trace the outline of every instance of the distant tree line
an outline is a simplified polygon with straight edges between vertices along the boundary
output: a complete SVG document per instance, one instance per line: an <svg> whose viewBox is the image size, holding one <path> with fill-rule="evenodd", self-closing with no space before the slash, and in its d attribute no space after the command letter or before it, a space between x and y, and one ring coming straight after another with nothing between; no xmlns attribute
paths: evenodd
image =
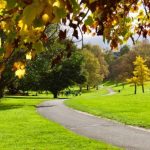
<svg viewBox="0 0 150 150"><path fill-rule="evenodd" d="M121 51L116 53L118 53L116 57L116 55L115 52L111 51L106 52L105 55L105 59L107 62L109 66L109 74L107 79L110 80L117 82L125 82L126 79L132 77L134 68L134 64L133 63L136 59L137 56L140 56L146 59L146 64L149 68L150 66L150 43L147 41L143 41L138 43L132 47L126 46L128 45L123 46L120 50ZM122 49L123 49L124 53L122 55Z"/></svg>
<svg viewBox="0 0 150 150"><path fill-rule="evenodd" d="M89 45L91 44L84 45L82 50L78 49L71 40L58 41L60 40L54 40L54 41L46 43L45 48L47 50L40 52L40 55L35 56L33 60L28 60L26 66L26 73L24 77L19 80L11 70L13 63L11 63L11 59L8 63L7 67L4 72L2 77L0 89L0 97L3 97L4 92L7 88L8 94L16 94L21 90L23 94L27 91L50 91L54 96L55 99L62 91L70 86L78 86L81 93L84 86L88 91L90 88L94 88L98 89L99 84L105 80L109 80L113 81L117 83L122 83L123 87L127 80L132 78L136 75L134 73L135 67L134 63L137 57L137 56L141 56L146 62L144 61L145 65L150 69L150 45L148 41L140 42L132 47L125 45L121 47L119 51L105 51L97 45ZM18 58L18 52L14 59ZM15 57L15 55L11 58ZM20 58L23 60L24 58Z"/></svg>
<svg viewBox="0 0 150 150"><path fill-rule="evenodd" d="M144 80L146 81L150 79L147 77L142 81L141 82L143 83L140 83L134 78L140 75L135 75L135 73L136 65L135 67L136 58L141 58L141 60L138 66L143 63L147 68L150 68L150 44L148 40L144 40L144 41L138 43L132 47L130 47L126 45L121 48L119 52L110 52L110 51L105 53L105 58L109 66L109 74L107 80L110 80L116 82L116 84L121 82L124 87L124 83L127 83L127 79L131 79L130 82L134 83L137 85L142 85L142 90L144 93ZM136 94L136 89L135 92Z"/></svg>

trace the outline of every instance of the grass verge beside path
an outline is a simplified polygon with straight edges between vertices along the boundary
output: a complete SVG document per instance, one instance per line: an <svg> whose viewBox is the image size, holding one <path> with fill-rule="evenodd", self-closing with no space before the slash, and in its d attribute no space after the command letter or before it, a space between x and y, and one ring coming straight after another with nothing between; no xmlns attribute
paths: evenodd
<svg viewBox="0 0 150 150"><path fill-rule="evenodd" d="M121 86L116 87L112 87L115 91L121 90L121 92L113 95L103 96L100 93L96 92L82 95L82 96L74 98L70 100L65 101L65 104L69 106L70 107L83 111L99 116L105 117L111 119L130 125L132 125L146 128L150 128L150 88L149 84L146 85L145 94L141 93L141 87L138 88L137 95L133 95L134 89L134 87L128 85L127 84L123 90Z"/></svg>
<svg viewBox="0 0 150 150"><path fill-rule="evenodd" d="M84 137L78 135L69 131L63 127L58 124L48 120L44 118L37 114L36 109L36 105L49 98L47 97L33 97L29 96L31 97L11 97L2 99L0 103L0 150L94 150L109 149L107 150L114 149L118 149L102 142L100 142Z"/></svg>

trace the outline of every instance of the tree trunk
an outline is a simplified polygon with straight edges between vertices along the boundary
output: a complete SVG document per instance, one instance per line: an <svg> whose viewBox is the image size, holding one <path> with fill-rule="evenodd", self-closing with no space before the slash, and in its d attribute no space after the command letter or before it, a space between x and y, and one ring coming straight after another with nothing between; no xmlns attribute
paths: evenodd
<svg viewBox="0 0 150 150"><path fill-rule="evenodd" d="M79 85L80 90L79 88L80 92L82 92L82 85Z"/></svg>
<svg viewBox="0 0 150 150"><path fill-rule="evenodd" d="M87 85L87 91L89 91L90 87L89 89L89 85Z"/></svg>
<svg viewBox="0 0 150 150"><path fill-rule="evenodd" d="M4 91L5 87L2 81L0 79L0 97L1 99L4 95Z"/></svg>
<svg viewBox="0 0 150 150"><path fill-rule="evenodd" d="M96 87L96 90L99 90L98 84Z"/></svg>
<svg viewBox="0 0 150 150"><path fill-rule="evenodd" d="M4 89L2 88L0 88L0 100L4 95Z"/></svg>
<svg viewBox="0 0 150 150"><path fill-rule="evenodd" d="M58 92L53 92L53 98L57 98L58 94Z"/></svg>
<svg viewBox="0 0 150 150"><path fill-rule="evenodd" d="M135 89L134 94L138 93L137 92L137 85L135 83Z"/></svg>
<svg viewBox="0 0 150 150"><path fill-rule="evenodd" d="M122 83L123 88L124 90L124 83Z"/></svg>
<svg viewBox="0 0 150 150"><path fill-rule="evenodd" d="M144 89L144 84L142 84L142 92L144 93L145 92Z"/></svg>

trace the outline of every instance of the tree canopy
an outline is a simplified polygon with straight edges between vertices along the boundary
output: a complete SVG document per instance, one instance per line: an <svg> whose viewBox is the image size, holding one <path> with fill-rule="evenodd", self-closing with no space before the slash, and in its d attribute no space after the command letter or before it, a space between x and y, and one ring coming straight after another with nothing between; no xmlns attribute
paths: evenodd
<svg viewBox="0 0 150 150"><path fill-rule="evenodd" d="M98 60L93 53L86 49L85 48L82 52L82 53L84 57L84 61L85 65L84 68L87 74L87 83L86 81L87 86L87 90L89 90L90 86L95 86L99 84L103 79L103 74L100 74L100 68L101 68Z"/></svg>
<svg viewBox="0 0 150 150"><path fill-rule="evenodd" d="M56 98L57 98L58 93L62 90L63 90L68 87L77 84L83 84L86 80L84 73L83 69L82 71L83 58L81 54L77 52L76 52L72 54L72 56L68 59L64 59L61 63L57 64L54 68L50 69L49 69L41 74L40 80L39 80L42 91L43 90L51 91L53 94L55 99Z"/></svg>
<svg viewBox="0 0 150 150"><path fill-rule="evenodd" d="M16 89L15 92L21 93L25 94L25 92L30 91L51 91L55 98L59 93L59 92L75 84L83 84L86 80L85 73L83 67L83 57L82 55L73 44L71 50L68 49L66 52L66 57L64 53L62 61L57 58L59 55L60 58L60 52L62 55L62 52L65 53L65 49L66 43L56 43L58 42L51 44L52 48L51 50L46 50L38 55L35 59L31 61L29 60L27 63L25 76L23 78L19 79L13 76L14 81L10 83L10 88L8 89L8 85L7 84L4 86L10 91L12 89ZM68 54L67 51L72 51L72 55L68 58L67 59ZM56 64L54 63L57 59L58 62ZM56 55L57 57L53 57L53 55ZM58 48L62 48L58 50L57 51ZM12 94L14 93L10 92L8 92Z"/></svg>
<svg viewBox="0 0 150 150"><path fill-rule="evenodd" d="M100 46L96 45L92 45L88 44L83 46L83 50L86 49L94 54L95 57L97 58L100 65L99 70L99 74L100 74L102 79L105 79L103 78L107 77L108 73L108 65L105 59L103 50Z"/></svg>

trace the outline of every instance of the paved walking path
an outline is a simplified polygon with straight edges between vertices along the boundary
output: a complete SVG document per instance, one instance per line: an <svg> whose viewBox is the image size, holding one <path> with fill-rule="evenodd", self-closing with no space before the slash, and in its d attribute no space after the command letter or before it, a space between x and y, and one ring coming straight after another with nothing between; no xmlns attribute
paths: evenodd
<svg viewBox="0 0 150 150"><path fill-rule="evenodd" d="M116 94L116 92L111 88L107 88L106 91L107 89L108 93L101 96L107 96Z"/></svg>
<svg viewBox="0 0 150 150"><path fill-rule="evenodd" d="M97 117L94 116L89 114L74 110L64 105L63 102L65 100L55 100L51 101L47 101L38 106L37 111L43 116L58 123L59 123L65 127L81 135L82 135L95 139L107 142L108 143L121 147L123 147L129 150L150 150L150 133L148 130L144 130L135 128L118 123L110 120Z"/></svg>

